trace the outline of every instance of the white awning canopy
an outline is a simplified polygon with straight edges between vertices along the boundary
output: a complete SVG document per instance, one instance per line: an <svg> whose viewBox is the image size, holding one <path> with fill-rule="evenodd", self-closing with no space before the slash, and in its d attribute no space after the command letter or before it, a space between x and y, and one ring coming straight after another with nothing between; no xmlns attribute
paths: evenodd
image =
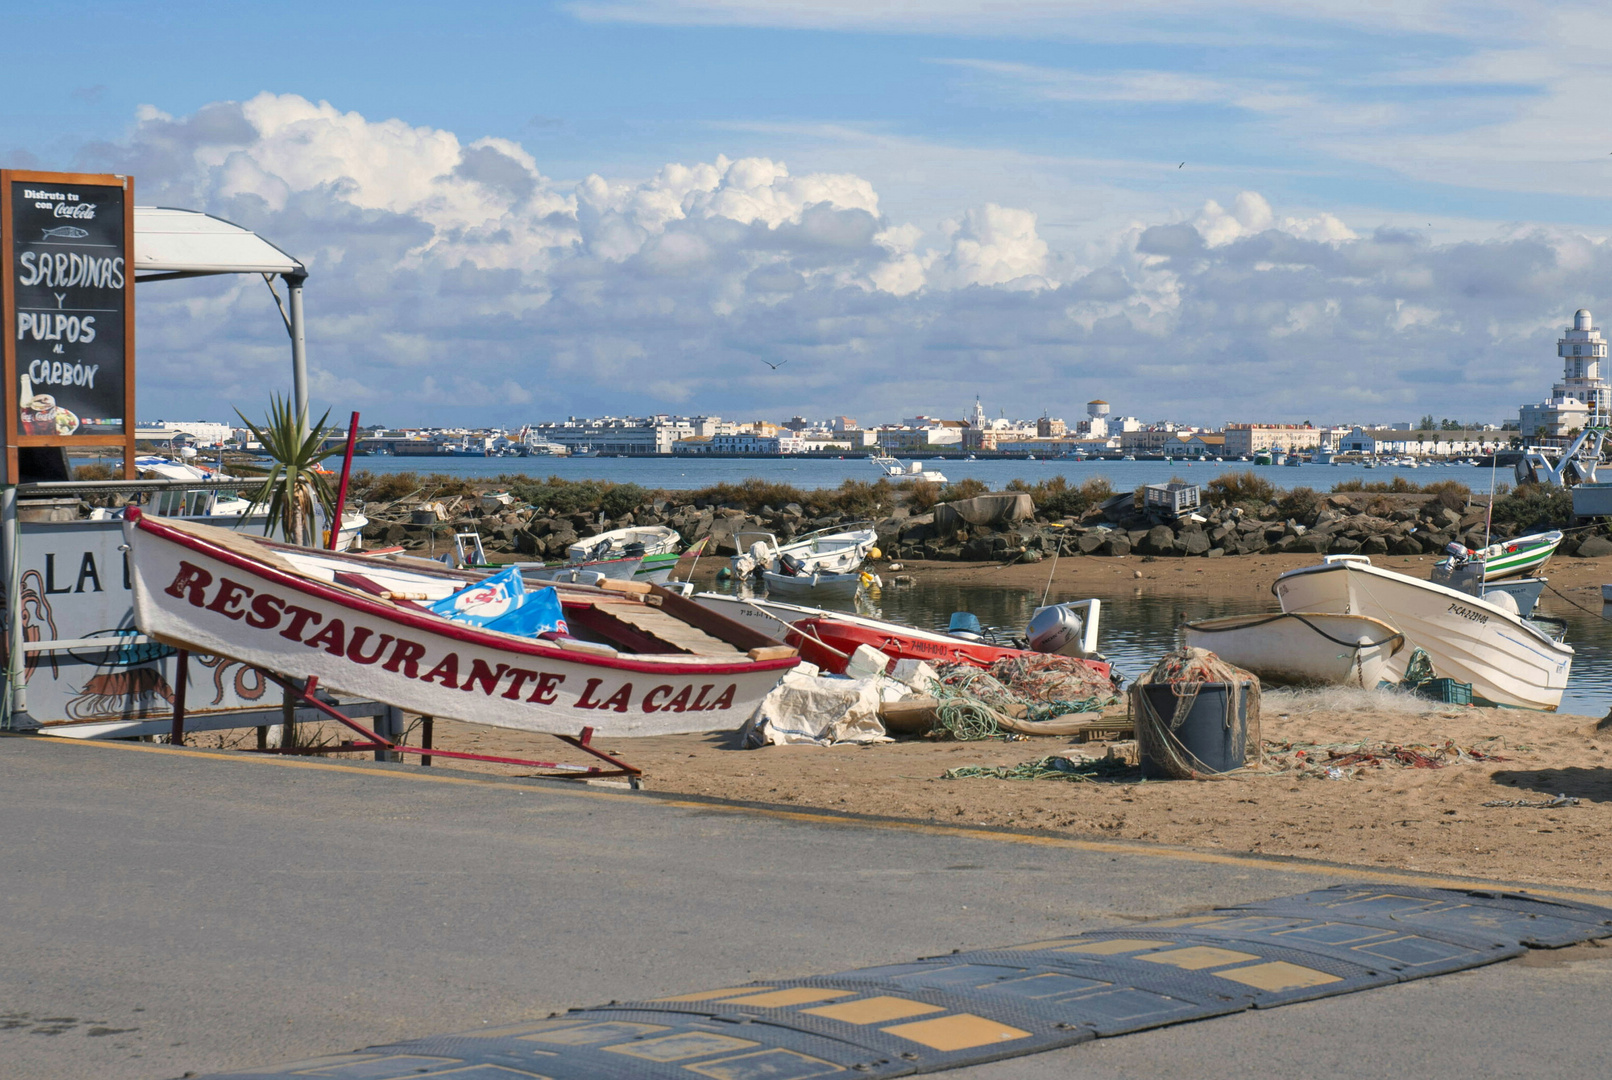
<svg viewBox="0 0 1612 1080"><path fill-rule="evenodd" d="M225 274L262 274L284 321L292 344L293 396L298 416L307 421L307 381L302 293L307 271L303 264L260 236L225 220L201 212L163 207L134 207L134 281L144 283ZM287 290L287 302L283 305L274 287L273 276L283 277Z"/></svg>
<svg viewBox="0 0 1612 1080"><path fill-rule="evenodd" d="M251 231L214 216L195 211L156 207L134 208L134 262L138 281L142 275L183 276L240 273L259 273L301 278L308 272L302 263Z"/></svg>

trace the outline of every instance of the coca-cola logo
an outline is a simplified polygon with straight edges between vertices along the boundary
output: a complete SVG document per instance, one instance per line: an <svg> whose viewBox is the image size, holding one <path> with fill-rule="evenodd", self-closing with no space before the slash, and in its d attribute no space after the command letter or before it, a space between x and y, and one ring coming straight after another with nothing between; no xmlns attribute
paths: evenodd
<svg viewBox="0 0 1612 1080"><path fill-rule="evenodd" d="M97 205L93 203L57 203L52 210L54 218L83 219L94 219Z"/></svg>

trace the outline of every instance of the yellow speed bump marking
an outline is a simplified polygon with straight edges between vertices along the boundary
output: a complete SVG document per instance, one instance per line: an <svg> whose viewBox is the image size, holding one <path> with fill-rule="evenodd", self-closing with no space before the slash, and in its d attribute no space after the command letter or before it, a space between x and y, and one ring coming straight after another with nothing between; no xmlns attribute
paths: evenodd
<svg viewBox="0 0 1612 1080"><path fill-rule="evenodd" d="M681 1066L685 1070L719 1080L759 1080L763 1078L779 1078L783 1080L799 1080L847 1071L839 1065L791 1050L775 1049L698 1064Z"/></svg>
<svg viewBox="0 0 1612 1080"><path fill-rule="evenodd" d="M759 1047L757 1042L713 1033L699 1032L682 1032L674 1035L605 1047L605 1051L657 1062L671 1062L696 1057Z"/></svg>
<svg viewBox="0 0 1612 1080"><path fill-rule="evenodd" d="M1114 955L1173 945L1175 942L1152 939L1131 939L1117 938L1061 948L1055 951L1099 955Z"/></svg>
<svg viewBox="0 0 1612 1080"><path fill-rule="evenodd" d="M1305 988L1341 981L1340 977L1284 961L1272 961L1265 963L1213 973L1217 977L1232 980L1260 989L1273 992L1296 988Z"/></svg>
<svg viewBox="0 0 1612 1080"><path fill-rule="evenodd" d="M961 1050L1029 1037L1031 1033L1002 1023L967 1013L961 1013L937 1018L881 1028L880 1031L944 1052Z"/></svg>
<svg viewBox="0 0 1612 1080"><path fill-rule="evenodd" d="M802 1010L805 1013L856 1025L878 1023L931 1013L944 1011L943 1007L892 996L876 996L871 998Z"/></svg>
<svg viewBox="0 0 1612 1080"><path fill-rule="evenodd" d="M1199 970L1252 960L1261 959L1256 955L1229 949L1207 946L1192 946L1143 956L1138 959L1155 963L1171 965L1187 970Z"/></svg>
<svg viewBox="0 0 1612 1080"><path fill-rule="evenodd" d="M814 1003L854 995L856 991L806 987L795 987L765 993L722 999L722 1004L741 1004L759 1007L782 1007Z"/></svg>

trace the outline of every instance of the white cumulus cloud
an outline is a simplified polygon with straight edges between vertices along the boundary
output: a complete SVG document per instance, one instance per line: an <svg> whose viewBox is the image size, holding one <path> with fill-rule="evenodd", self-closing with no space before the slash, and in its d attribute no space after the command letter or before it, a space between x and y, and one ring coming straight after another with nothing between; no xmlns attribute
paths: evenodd
<svg viewBox="0 0 1612 1080"><path fill-rule="evenodd" d="M571 413L696 409L731 414L960 412L977 392L1020 414L1079 414L1078 403L1101 396L1125 412L1211 422L1233 419L1408 419L1426 412L1495 421L1543 394L1557 370L1552 341L1573 308L1612 303L1612 253L1602 238L1520 225L1482 241L1434 245L1425 234L1344 221L1322 208L1278 208L1253 190L1221 197L1180 219L1070 237L1071 250L1055 249L1009 190L951 210L945 222L891 220L869 178L754 156L670 164L639 176L594 175L562 185L519 144L366 116L292 95L263 94L245 103L217 102L184 117L143 109L126 140L84 146L74 167L133 173L141 202L201 208L254 229L308 264L309 349L317 403L391 422L460 421L512 423ZM277 312L256 280L216 279L140 286L140 393L167 411L224 416L233 404L255 413L269 390L287 383L288 350Z"/></svg>

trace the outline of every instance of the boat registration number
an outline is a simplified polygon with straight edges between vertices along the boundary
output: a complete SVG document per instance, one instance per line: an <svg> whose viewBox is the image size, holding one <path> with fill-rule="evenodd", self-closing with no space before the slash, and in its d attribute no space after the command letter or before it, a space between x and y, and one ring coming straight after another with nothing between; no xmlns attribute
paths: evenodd
<svg viewBox="0 0 1612 1080"><path fill-rule="evenodd" d="M1477 624L1486 625L1490 619L1487 615L1459 604L1452 602L1448 607L1447 612Z"/></svg>

